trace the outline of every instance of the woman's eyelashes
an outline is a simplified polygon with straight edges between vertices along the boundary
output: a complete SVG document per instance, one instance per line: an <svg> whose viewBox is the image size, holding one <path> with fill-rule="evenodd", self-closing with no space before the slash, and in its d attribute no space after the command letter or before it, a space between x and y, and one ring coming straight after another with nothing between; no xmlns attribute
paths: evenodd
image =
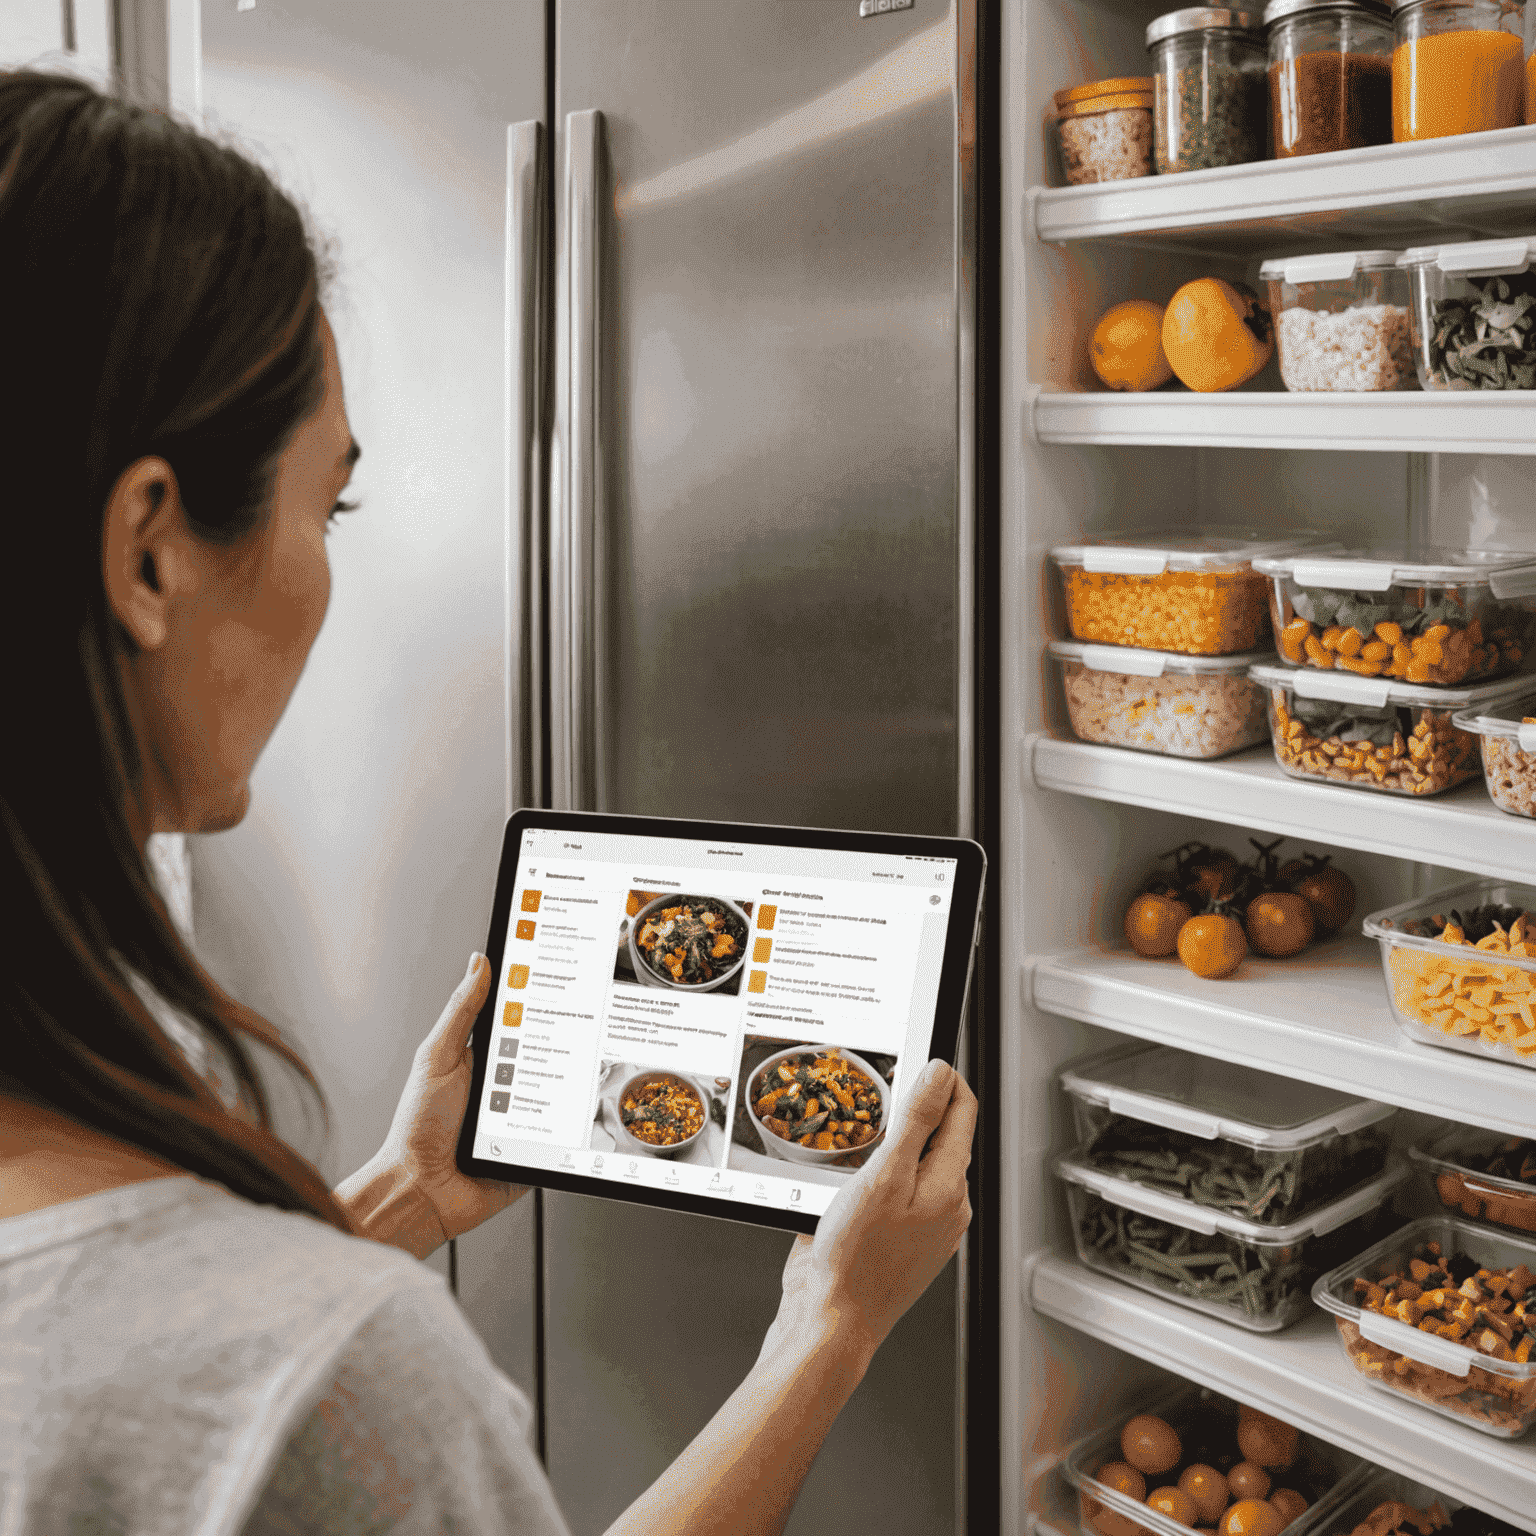
<svg viewBox="0 0 1536 1536"><path fill-rule="evenodd" d="M336 524L338 516L357 510L360 504L357 500L338 499L328 515L327 520L327 531Z"/></svg>

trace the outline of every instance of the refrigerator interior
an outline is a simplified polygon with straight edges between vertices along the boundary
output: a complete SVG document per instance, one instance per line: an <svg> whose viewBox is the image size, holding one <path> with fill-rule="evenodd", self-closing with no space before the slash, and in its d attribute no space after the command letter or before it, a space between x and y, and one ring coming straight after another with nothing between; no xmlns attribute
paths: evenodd
<svg viewBox="0 0 1536 1536"><path fill-rule="evenodd" d="M1042 788L1038 738L1071 741L1058 676L1042 655L1046 640L1067 634L1049 548L1087 531L1193 522L1266 528L1322 527L1349 544L1416 536L1496 548L1536 548L1532 460L1510 454L1410 453L1411 433L1353 452L1264 446L1262 425L1244 445L1048 443L1035 432L1042 396L1055 397L1085 423L1102 395L1087 362L1087 339L1098 314L1124 298L1167 300L1180 283L1209 274L1254 284L1264 256L1414 242L1381 237L1381 211L1321 229L1277 217L1122 239L1105 223L1091 237L1048 243L1036 237L1041 187L1053 185L1044 124L1053 89L1092 79L1150 73L1143 30L1171 5L1150 0L1013 0L1002 6L1001 647L1001 816L1003 1171L1003 1529L1078 1531L1077 1501L1055 1470L1064 1446L1182 1377L1210 1385L1476 1504L1536 1532L1536 1459L1529 1448L1476 1435L1428 1445L1441 1421L1410 1406L1384 1410L1355 1379L1316 1313L1290 1332L1260 1339L1165 1304L1141 1305L1076 1265L1064 1197L1048 1163L1075 1143L1069 1105L1054 1079L1068 1058L1138 1035L1273 1070L1288 1071L1272 981L1261 964L1245 963L1262 980L1199 983L1193 1003L1173 984L1131 981L1116 1002L1098 981L1102 955L1124 949L1120 916L1159 852L1196 837L1248 856L1247 837L1293 832L1281 852L1328 851L1360 886L1355 917L1458 876L1456 839L1406 836L1396 858L1385 797L1336 791L1321 810L1202 786L1156 772L1168 760L1120 751L1133 762L1102 787ZM1348 1088L1347 1074L1307 1032L1305 1006L1385 1009L1375 948L1359 942L1314 953L1286 995L1296 1074ZM1424 1108L1436 1103L1437 1050L1359 1078L1352 1091ZM1531 852L1529 826L1506 816L1488 835L1506 844L1475 857L1516 868ZM1536 1079L1501 1076L1496 1118L1536 1109ZM1477 1091L1447 1091L1447 1117L1481 1123ZM1478 217L1519 220L1514 192L1484 202ZM1220 419L1184 411L1185 433L1221 437ZM1274 361L1238 394L1282 389ZM1345 1374L1314 1389L1309 1373L1320 1360ZM1066 752L1049 761L1057 782L1077 771ZM1404 1140L1431 1122L1413 1113L1400 1118ZM1077 972L1052 962L1072 952L1089 955ZM1451 201L1440 211L1449 223L1472 205ZM1035 1006L1047 970L1052 1008ZM1535 130L1509 130L1523 146ZM1398 1436L1393 1414L1415 1432Z"/></svg>

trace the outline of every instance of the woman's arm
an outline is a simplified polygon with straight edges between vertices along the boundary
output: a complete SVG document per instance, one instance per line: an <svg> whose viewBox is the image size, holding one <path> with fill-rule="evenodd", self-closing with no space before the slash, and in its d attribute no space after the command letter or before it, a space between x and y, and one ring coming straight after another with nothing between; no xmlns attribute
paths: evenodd
<svg viewBox="0 0 1536 1536"><path fill-rule="evenodd" d="M945 1064L935 1061L907 1102L899 1126L829 1206L814 1238L798 1237L786 1263L783 1300L756 1363L744 1381L672 1466L610 1528L608 1536L644 1536L661 1529L679 1536L773 1536L784 1528L800 1487L837 1414L862 1379L875 1349L957 1250L971 1215L965 1179L976 1118L976 1100L966 1083Z"/></svg>

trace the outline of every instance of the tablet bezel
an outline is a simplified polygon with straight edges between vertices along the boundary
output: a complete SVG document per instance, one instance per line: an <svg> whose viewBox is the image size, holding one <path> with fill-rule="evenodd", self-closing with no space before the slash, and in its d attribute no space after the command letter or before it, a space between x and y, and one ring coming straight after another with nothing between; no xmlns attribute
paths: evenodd
<svg viewBox="0 0 1536 1536"><path fill-rule="evenodd" d="M979 934L987 859L981 846L970 839L735 823L524 808L506 822L485 953L494 979L500 975L525 829L602 832L624 836L674 837L798 848L955 859L956 870L929 1056L955 1062ZM737 1200L670 1191L473 1156L474 1124L484 1091L499 992L494 982L472 1029L473 1080L456 1153L457 1166L466 1175L613 1199L795 1232L814 1233L819 1215L753 1206Z"/></svg>

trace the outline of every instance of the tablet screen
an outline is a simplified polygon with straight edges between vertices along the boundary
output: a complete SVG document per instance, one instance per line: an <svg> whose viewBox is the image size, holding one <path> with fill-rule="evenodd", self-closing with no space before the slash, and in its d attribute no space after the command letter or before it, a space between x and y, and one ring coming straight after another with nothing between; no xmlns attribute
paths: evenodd
<svg viewBox="0 0 1536 1536"><path fill-rule="evenodd" d="M499 972L494 984L491 1036L482 1089L473 1107L475 1158L817 1216L881 1141L908 1083L928 1059L957 871L956 859L533 825L523 825Z"/></svg>

